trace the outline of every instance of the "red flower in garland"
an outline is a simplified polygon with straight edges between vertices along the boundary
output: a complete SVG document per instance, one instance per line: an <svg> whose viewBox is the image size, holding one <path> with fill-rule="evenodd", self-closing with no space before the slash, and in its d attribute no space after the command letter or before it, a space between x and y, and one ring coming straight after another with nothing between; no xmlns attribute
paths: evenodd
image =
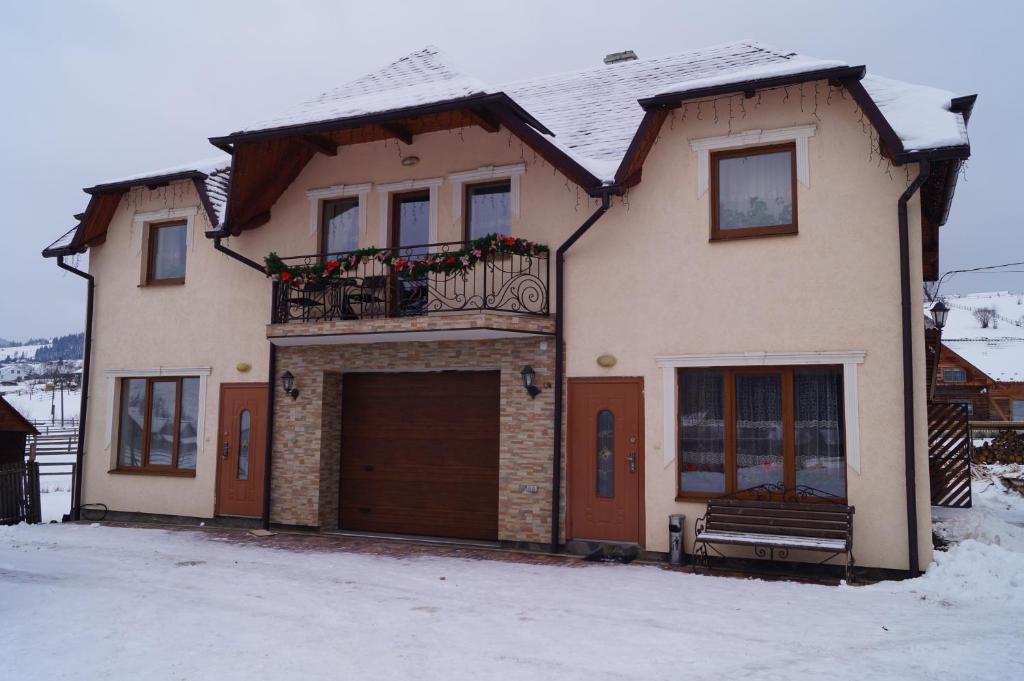
<svg viewBox="0 0 1024 681"><path fill-rule="evenodd" d="M339 264L337 260L329 260L326 265L326 270L329 274L339 267Z"/></svg>
<svg viewBox="0 0 1024 681"><path fill-rule="evenodd" d="M456 263L458 259L453 256L452 257L448 257L445 262L448 265L452 265Z"/></svg>
<svg viewBox="0 0 1024 681"><path fill-rule="evenodd" d="M291 279L291 275L289 271L285 271L281 273L280 273L279 277L281 281L287 282Z"/></svg>

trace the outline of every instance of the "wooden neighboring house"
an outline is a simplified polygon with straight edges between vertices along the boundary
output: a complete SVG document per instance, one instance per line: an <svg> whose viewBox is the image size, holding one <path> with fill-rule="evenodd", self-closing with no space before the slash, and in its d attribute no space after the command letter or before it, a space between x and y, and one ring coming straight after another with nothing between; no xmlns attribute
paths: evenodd
<svg viewBox="0 0 1024 681"><path fill-rule="evenodd" d="M949 296L944 299L950 310L942 337L931 398L938 402L961 403L968 407L969 417L975 421L1005 421L1024 422L1024 295L1008 292L996 292ZM992 310L992 318L984 324L974 315L977 310Z"/></svg>
<svg viewBox="0 0 1024 681"><path fill-rule="evenodd" d="M22 462L24 458L27 436L32 435L38 435L37 429L8 402L0 395L0 466Z"/></svg>
<svg viewBox="0 0 1024 681"><path fill-rule="evenodd" d="M862 66L741 42L647 59L615 58L589 68L497 86L458 71L435 47L419 50L272 117L211 139L221 158L106 181L88 188L87 209L43 254L74 270L66 259L88 250L89 333L103 341L85 348L82 503L103 503L117 514L250 518L250 522L317 529L452 537L558 550L573 541L629 543L656 554L669 551L668 516L686 514L685 550L693 551L693 523L711 499L767 487L801 500L818 492L857 507L852 520L858 565L913 571L931 562L931 532L924 413L921 281L938 278L939 227L946 221L960 165L971 153L965 130L975 98L881 78Z"/></svg>

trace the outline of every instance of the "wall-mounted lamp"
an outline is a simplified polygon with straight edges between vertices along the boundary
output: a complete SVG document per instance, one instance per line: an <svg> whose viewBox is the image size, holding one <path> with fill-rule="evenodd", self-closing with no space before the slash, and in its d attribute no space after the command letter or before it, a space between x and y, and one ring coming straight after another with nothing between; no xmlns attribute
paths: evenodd
<svg viewBox="0 0 1024 681"><path fill-rule="evenodd" d="M299 390L294 387L294 375L289 371L285 371L281 376L282 387L285 393L291 396L293 400L298 398Z"/></svg>
<svg viewBox="0 0 1024 681"><path fill-rule="evenodd" d="M941 332L946 323L947 317L950 309L939 299L931 308L930 310L933 321L937 329Z"/></svg>
<svg viewBox="0 0 1024 681"><path fill-rule="evenodd" d="M410 156L404 156L401 161L402 165L409 167L413 166L419 163L420 160L418 156L412 155Z"/></svg>
<svg viewBox="0 0 1024 681"><path fill-rule="evenodd" d="M521 369L521 374L524 387L532 399L542 392L534 383L536 375L532 366L526 365Z"/></svg>

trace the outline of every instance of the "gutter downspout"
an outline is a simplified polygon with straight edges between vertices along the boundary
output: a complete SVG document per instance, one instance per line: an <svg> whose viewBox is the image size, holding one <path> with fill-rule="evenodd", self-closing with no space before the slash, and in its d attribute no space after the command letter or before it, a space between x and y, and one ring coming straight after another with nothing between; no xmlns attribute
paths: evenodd
<svg viewBox="0 0 1024 681"><path fill-rule="evenodd" d="M265 441L264 478L263 499L261 520L263 529L270 530L271 473L272 451L272 445L274 430L274 399L276 360L276 346L270 342L269 351L267 385L268 385L266 434ZM222 237L226 235L221 229L205 233L208 237L213 239L213 245L216 250L249 267L258 271L262 274L266 274L265 268L247 257L225 246L221 242ZM271 320L273 320L273 305L276 298L276 281L272 287L271 306Z"/></svg>
<svg viewBox="0 0 1024 681"><path fill-rule="evenodd" d="M931 168L929 160L921 160L918 175L899 198L898 209L902 320L902 346L904 385L904 431L906 494L906 510L908 526L908 570L911 577L920 575L918 543L915 450L914 374L912 322L913 318L911 276L910 268L908 202L928 178Z"/></svg>
<svg viewBox="0 0 1024 681"><path fill-rule="evenodd" d="M266 438L265 444L263 504L262 517L262 527L266 530L270 529L271 476L274 413L274 394L276 382L275 378L276 366L276 346L271 342L269 351L268 368L268 392Z"/></svg>
<svg viewBox="0 0 1024 681"><path fill-rule="evenodd" d="M80 520L80 513L84 471L83 466L84 456L85 428L88 406L93 317L94 289L95 284L94 276L65 263L64 256L57 256L57 263L58 267L85 279L87 283L87 297L82 376L80 413L76 457L76 474L74 482L73 501L71 512L72 520L76 521Z"/></svg>
<svg viewBox="0 0 1024 681"><path fill-rule="evenodd" d="M559 553L560 501L562 450L564 372L564 255L610 207L610 195L618 192L618 188L614 186L601 187L601 206L569 237L556 249L555 266L556 304L555 333L554 423L553 452L551 553Z"/></svg>

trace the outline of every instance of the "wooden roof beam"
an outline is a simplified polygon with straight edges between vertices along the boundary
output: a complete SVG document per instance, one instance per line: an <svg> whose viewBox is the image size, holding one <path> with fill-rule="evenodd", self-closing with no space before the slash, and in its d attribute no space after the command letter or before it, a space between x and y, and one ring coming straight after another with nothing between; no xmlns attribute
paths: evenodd
<svg viewBox="0 0 1024 681"><path fill-rule="evenodd" d="M314 149L318 153L328 156L336 156L338 144L328 138L316 135L303 135L299 137L302 142Z"/></svg>
<svg viewBox="0 0 1024 681"><path fill-rule="evenodd" d="M486 131L492 133L498 132L500 128L499 120L483 109L476 108L466 109L467 116L477 125Z"/></svg>
<svg viewBox="0 0 1024 681"><path fill-rule="evenodd" d="M413 145L413 134L406 127L393 123L380 123L380 127L390 136L397 139L407 145Z"/></svg>

